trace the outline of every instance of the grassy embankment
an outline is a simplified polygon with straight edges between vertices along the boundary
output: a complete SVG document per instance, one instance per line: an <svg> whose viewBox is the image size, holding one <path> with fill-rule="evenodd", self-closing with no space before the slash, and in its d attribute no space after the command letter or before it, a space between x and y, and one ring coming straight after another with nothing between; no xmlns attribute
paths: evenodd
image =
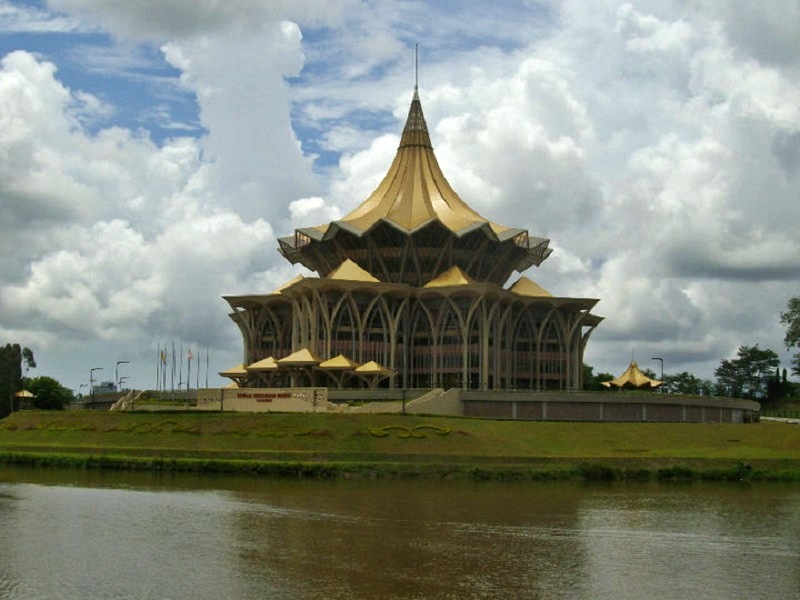
<svg viewBox="0 0 800 600"><path fill-rule="evenodd" d="M721 424L516 422L461 418L396 415L272 414L161 412L114 413L77 411L73 412L21 412L0 421L0 462L23 464L100 468L254 472L281 476L458 477L520 479L575 478L779 479L800 481L800 426L775 423L741 425Z"/></svg>

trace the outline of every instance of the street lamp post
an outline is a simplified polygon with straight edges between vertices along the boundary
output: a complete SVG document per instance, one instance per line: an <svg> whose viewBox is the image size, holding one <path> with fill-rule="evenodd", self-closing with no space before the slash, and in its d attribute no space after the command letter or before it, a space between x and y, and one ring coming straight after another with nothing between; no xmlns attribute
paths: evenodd
<svg viewBox="0 0 800 600"><path fill-rule="evenodd" d="M661 378L662 384L661 389L661 393L663 393L664 371L664 362L663 358L659 357L652 357L651 360L655 360L660 361L661 371Z"/></svg>
<svg viewBox="0 0 800 600"><path fill-rule="evenodd" d="M90 392L90 399L92 399L93 401L94 395L94 388L93 384L95 380L94 379L93 375L95 371L101 371L104 369L101 367L90 368L89 390Z"/></svg>
<svg viewBox="0 0 800 600"><path fill-rule="evenodd" d="M129 361L126 360L122 361L117 361L115 367L115 386L118 392L119 387L119 383L118 368L120 364L128 364L131 362Z"/></svg>
<svg viewBox="0 0 800 600"><path fill-rule="evenodd" d="M123 376L119 378L119 384L120 390L122 389L123 381L126 381L131 378L127 376Z"/></svg>

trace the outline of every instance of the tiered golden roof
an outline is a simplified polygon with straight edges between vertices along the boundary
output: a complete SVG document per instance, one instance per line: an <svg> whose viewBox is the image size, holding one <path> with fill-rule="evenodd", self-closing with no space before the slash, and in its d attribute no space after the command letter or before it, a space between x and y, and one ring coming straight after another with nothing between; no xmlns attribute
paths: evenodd
<svg viewBox="0 0 800 600"><path fill-rule="evenodd" d="M359 236L383 220L406 233L410 233L433 221L438 221L458 236L479 227L487 227L498 237L506 237L522 231L499 225L486 219L468 206L452 188L442 172L434 153L418 94L415 90L407 121L396 156L387 174L376 190L359 206L335 224L339 227L346 228Z"/></svg>
<svg viewBox="0 0 800 600"><path fill-rule="evenodd" d="M468 206L452 188L442 172L434 153L418 94L415 90L397 153L385 177L372 194L352 211L337 221L313 227L296 229L295 236L279 239L281 253L293 263L299 262L324 276L344 258L351 258L372 272L382 281L415 281L408 274L407 264L389 266L386 261L393 256L387 246L397 246L397 240L385 232L379 233L380 225L386 225L398 235L410 237L435 225L441 229L441 233L434 227L426 237L399 252L419 269L417 284L424 284L453 264L440 265L436 271L429 272L434 265L425 263L426 258L420 258L420 247L438 246L443 248L448 244L447 235L461 241L454 248L459 255L458 264L478 281L486 281L488 277L498 281L512 270L522 271L533 265L539 265L551 252L548 239L531 236L523 229L500 225L487 219ZM464 252L472 249L496 256L492 263L502 266L499 270L473 263L464 258ZM381 273L372 269L373 261L382 262L386 270ZM373 245L361 239L374 234ZM338 262L331 264L328 257L336 253ZM343 233L353 236L333 242ZM481 240L490 242L489 247L484 247ZM478 238L470 235L478 232L482 234ZM418 257L418 262L411 258L412 253Z"/></svg>

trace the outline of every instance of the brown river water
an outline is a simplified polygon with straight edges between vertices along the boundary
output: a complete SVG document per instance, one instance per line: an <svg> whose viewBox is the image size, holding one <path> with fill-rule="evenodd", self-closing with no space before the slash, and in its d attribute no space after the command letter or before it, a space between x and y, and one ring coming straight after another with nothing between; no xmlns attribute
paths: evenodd
<svg viewBox="0 0 800 600"><path fill-rule="evenodd" d="M0 468L0 599L304 599L426 599L521 598L662 599L800 598L800 484L502 483L386 481L288 481L245 477Z"/></svg>

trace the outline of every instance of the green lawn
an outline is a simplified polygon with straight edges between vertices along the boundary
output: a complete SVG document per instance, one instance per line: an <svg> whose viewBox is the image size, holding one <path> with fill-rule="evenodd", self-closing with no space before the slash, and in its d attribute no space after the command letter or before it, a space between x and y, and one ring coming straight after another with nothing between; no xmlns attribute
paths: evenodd
<svg viewBox="0 0 800 600"><path fill-rule="evenodd" d="M745 462L759 468L800 470L800 426L775 423L746 424L594 423L501 421L409 415L275 414L152 412L121 413L78 411L72 412L19 412L0 422L0 459L35 454L81 455L169 459L275 461L322 464L329 463L482 466L501 467L533 465L560 468L581 464L602 464L622 468L656 469L685 464L698 468L719 468Z"/></svg>

